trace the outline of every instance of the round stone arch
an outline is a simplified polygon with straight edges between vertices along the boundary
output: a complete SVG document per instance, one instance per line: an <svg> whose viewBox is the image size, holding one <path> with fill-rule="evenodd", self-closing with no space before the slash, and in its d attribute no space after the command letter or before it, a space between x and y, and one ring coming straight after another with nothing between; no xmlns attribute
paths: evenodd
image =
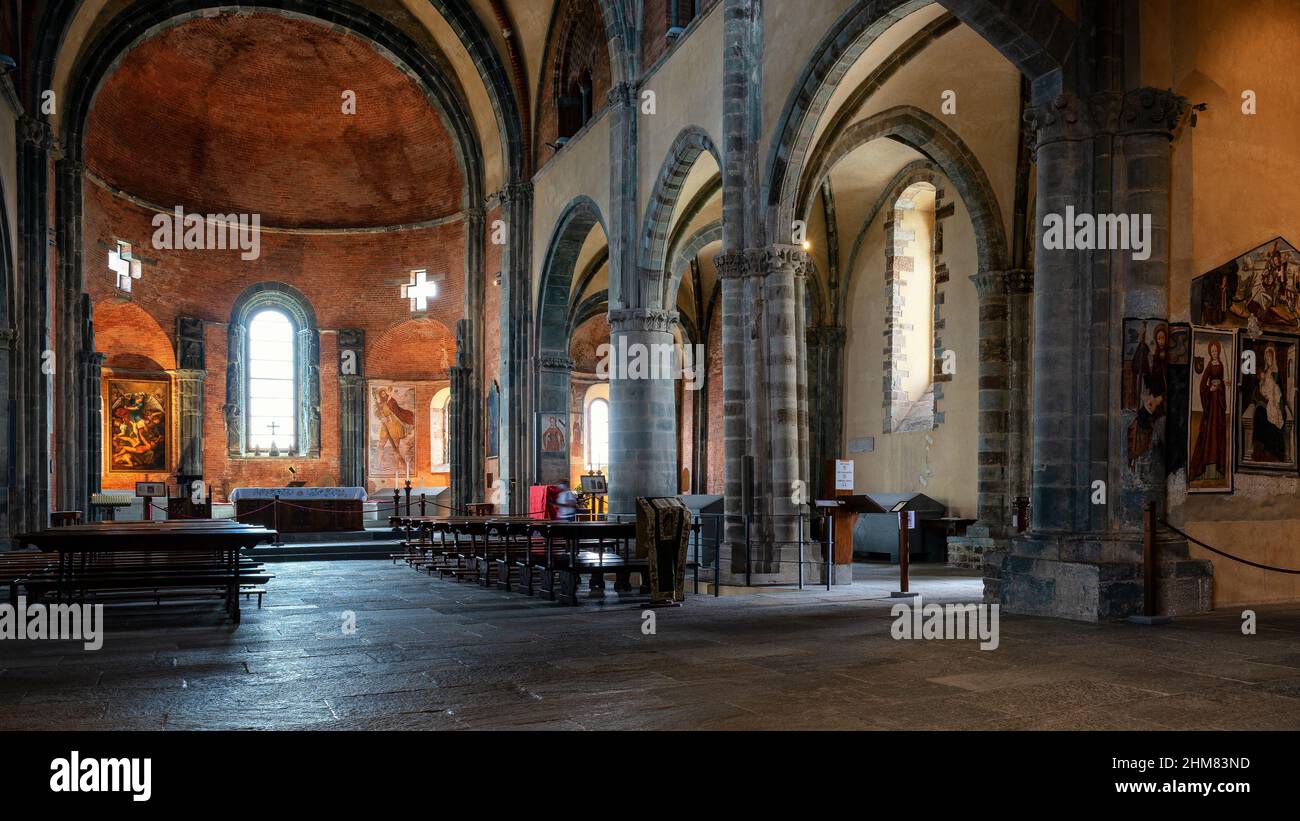
<svg viewBox="0 0 1300 821"><path fill-rule="evenodd" d="M701 127L691 125L685 128L679 133L670 149L657 177L648 202L641 231L640 264L648 293L658 295L660 306L671 307L675 291L667 285L671 277L665 275L665 258L671 222L683 185L700 155L708 152L721 169L721 157L713 141Z"/></svg>
<svg viewBox="0 0 1300 821"><path fill-rule="evenodd" d="M904 143L926 156L953 185L969 213L977 243L977 254L981 271L1004 270L1008 253L1005 227L995 193L982 167L974 155L957 134L927 112L910 105L900 105L880 112L848 127L828 152L819 167L808 170L798 213L805 214L821 182L842 159L858 148L877 139L888 138ZM888 190L892 193L900 180L896 179Z"/></svg>
<svg viewBox="0 0 1300 821"><path fill-rule="evenodd" d="M570 295L579 254L589 235L597 227L605 232L605 223L597 205L590 197L580 195L569 202L557 222L544 258L538 297L535 349L538 353L535 404L536 411L545 414L568 414L573 364L569 351L571 331ZM569 463L567 459L538 460L535 479L545 484L568 479Z"/></svg>
<svg viewBox="0 0 1300 821"><path fill-rule="evenodd" d="M723 225L721 220L716 220L702 227L687 239L675 253L669 271L669 281L665 292L664 305L669 306L675 305L677 292L680 287L681 280L688 265L704 248L713 243L723 241Z"/></svg>
<svg viewBox="0 0 1300 821"><path fill-rule="evenodd" d="M834 22L813 51L793 87L777 121L769 153L763 190L767 236L777 243L789 243L812 140L836 90L850 68L885 31L911 13L929 4L932 0L867 0L855 4ZM949 12L977 32L1033 82L1035 99L1045 99L1069 86L1077 35L1076 25L1051 3L1006 5L992 0L938 0Z"/></svg>

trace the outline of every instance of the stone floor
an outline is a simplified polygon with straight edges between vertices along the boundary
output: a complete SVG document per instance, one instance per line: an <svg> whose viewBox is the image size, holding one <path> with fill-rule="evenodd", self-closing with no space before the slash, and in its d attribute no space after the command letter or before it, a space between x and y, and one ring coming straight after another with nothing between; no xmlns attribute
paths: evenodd
<svg viewBox="0 0 1300 821"><path fill-rule="evenodd" d="M1242 636L1239 611L1225 611L1152 628L1121 624L1091 625L1003 615L1000 648L983 652L971 641L894 641L890 635L894 567L860 565L855 584L831 591L769 592L719 598L691 597L683 608L656 611L656 634L643 635L641 603L589 602L578 608L431 578L385 561L279 563L265 608L249 604L238 629L224 620L218 602L109 608L104 649L91 653L68 643L0 641L0 729L221 728L401 729L504 728L568 729L1223 728L1300 728L1300 607L1259 607L1259 634ZM981 584L967 572L920 566L912 584L931 601L976 600ZM344 634L345 610L355 614L356 632Z"/></svg>

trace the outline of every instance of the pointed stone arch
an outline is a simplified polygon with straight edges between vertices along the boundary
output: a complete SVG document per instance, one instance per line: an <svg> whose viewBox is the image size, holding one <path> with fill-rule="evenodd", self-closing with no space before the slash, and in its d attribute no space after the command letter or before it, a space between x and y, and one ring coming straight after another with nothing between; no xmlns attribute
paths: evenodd
<svg viewBox="0 0 1300 821"><path fill-rule="evenodd" d="M700 155L707 152L721 168L721 158L713 141L701 127L691 125L683 129L674 141L657 177L646 208L641 234L640 263L648 293L657 294L661 305L671 306L673 292L663 287L671 278L665 270L665 259L669 230L682 187Z"/></svg>

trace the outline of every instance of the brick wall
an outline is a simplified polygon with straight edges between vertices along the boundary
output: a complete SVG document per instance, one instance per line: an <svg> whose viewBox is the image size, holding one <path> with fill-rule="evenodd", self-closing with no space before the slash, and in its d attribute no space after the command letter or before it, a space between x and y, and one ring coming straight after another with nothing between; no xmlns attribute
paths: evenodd
<svg viewBox="0 0 1300 821"><path fill-rule="evenodd" d="M605 40L601 14L594 0L559 0L547 47L547 56L541 75L537 107L536 167L540 169L556 152L546 144L555 142L558 137L558 120L557 93L564 93L570 78L586 68L592 74L592 117L605 107L612 80L608 46Z"/></svg>
<svg viewBox="0 0 1300 821"><path fill-rule="evenodd" d="M358 327L367 333L367 371L390 378L444 380L455 347L451 329L463 313L464 227L460 222L429 228L377 233L262 233L260 259L242 261L237 251L153 250L151 212L89 183L86 187L84 237L86 252L85 286L96 306L97 349L107 354L109 365L131 362L174 367L163 346L174 338L177 315L195 316L206 321L205 472L220 495L233 487L283 483L288 480L286 460L226 458L224 420L227 325L233 305L248 285L277 280L300 290L313 306L321 336L321 458L292 462L310 486L338 482L337 329ZM400 284L416 266L447 275L424 320L410 322L409 303L400 297ZM115 277L107 268L106 253L116 237L132 242L145 261L141 279L134 281L129 303L115 289ZM105 475L105 487L129 487L138 479L129 473ZM431 393L423 399L422 439L427 439L427 406Z"/></svg>

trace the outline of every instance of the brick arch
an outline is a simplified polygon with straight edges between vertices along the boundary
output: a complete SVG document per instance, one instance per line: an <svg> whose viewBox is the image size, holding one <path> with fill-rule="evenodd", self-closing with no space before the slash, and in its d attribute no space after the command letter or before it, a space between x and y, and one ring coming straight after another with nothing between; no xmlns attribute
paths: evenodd
<svg viewBox="0 0 1300 821"><path fill-rule="evenodd" d="M595 202L585 195L580 195L568 204L558 220L544 259L538 299L536 351L566 356L568 347L569 297L578 256L589 234L597 226L605 233L605 223Z"/></svg>
<svg viewBox="0 0 1300 821"><path fill-rule="evenodd" d="M93 311L96 350L106 355L105 367L143 370L173 370L177 367L173 341L149 313L132 301L111 297L98 302Z"/></svg>
<svg viewBox="0 0 1300 821"><path fill-rule="evenodd" d="M847 128L827 153L821 166L806 171L807 186L799 213L804 213L820 183L843 158L856 149L876 139L888 138L897 140L915 149L930 159L953 185L966 206L975 232L980 271L1004 270L1008 258L1006 233L996 195L985 173L973 154L956 133L927 112L913 106L901 105L882 111Z"/></svg>
<svg viewBox="0 0 1300 821"><path fill-rule="evenodd" d="M641 234L640 264L650 293L660 293L660 304L668 305L673 291L661 287L671 278L665 276L665 256L670 225L682 187L700 155L708 152L721 169L721 158L713 141L703 129L697 126L688 126L679 133L670 149L657 177L648 202Z"/></svg>
<svg viewBox="0 0 1300 821"><path fill-rule="evenodd" d="M536 169L544 165L541 153L558 135L558 98L572 69L565 68L579 62L587 63L592 75L592 117L601 110L612 87L623 78L620 39L615 40L621 24L621 11L607 0L559 0L553 5L538 76L536 94L537 104L534 116L533 164Z"/></svg>
<svg viewBox="0 0 1300 821"><path fill-rule="evenodd" d="M368 378L391 380L425 380L449 378L449 370L455 363L455 336L449 328L433 318L421 317L405 320L389 328L372 343L366 345L365 372Z"/></svg>
<svg viewBox="0 0 1300 821"><path fill-rule="evenodd" d="M814 133L829 107L832 95L850 68L877 38L901 19L931 2L927 0L865 0L854 5L832 25L812 53L790 94L778 120L769 155L764 187L768 236L776 242L789 242L800 188ZM936 0L985 39L1035 84L1035 97L1045 97L1061 89L1070 66L1078 29L1053 3L1009 4L992 0Z"/></svg>

